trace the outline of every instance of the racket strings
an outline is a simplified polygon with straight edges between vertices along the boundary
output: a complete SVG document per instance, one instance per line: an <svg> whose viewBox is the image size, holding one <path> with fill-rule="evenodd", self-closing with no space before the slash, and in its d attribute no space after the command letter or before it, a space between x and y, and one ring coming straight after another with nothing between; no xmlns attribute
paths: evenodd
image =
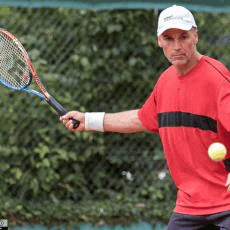
<svg viewBox="0 0 230 230"><path fill-rule="evenodd" d="M26 58L22 48L20 48L17 39L13 40L1 32L0 35L0 80L4 84L12 88L19 89L24 87L30 84L30 72L26 62Z"/></svg>

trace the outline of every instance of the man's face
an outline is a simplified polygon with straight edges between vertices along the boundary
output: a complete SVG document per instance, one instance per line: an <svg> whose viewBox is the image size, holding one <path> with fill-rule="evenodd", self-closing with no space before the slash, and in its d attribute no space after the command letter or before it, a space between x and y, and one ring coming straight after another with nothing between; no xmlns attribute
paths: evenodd
<svg viewBox="0 0 230 230"><path fill-rule="evenodd" d="M196 31L194 30L186 31L178 29L170 29L168 30L167 30L159 36L158 41L159 46L163 49L164 54L169 61L171 63L177 68L182 68L189 65L190 62L196 53L196 46L198 39L198 35Z"/></svg>

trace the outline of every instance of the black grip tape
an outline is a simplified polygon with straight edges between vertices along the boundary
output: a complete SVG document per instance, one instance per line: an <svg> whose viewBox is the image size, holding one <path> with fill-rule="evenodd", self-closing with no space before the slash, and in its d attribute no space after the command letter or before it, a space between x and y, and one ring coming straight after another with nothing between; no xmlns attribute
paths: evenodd
<svg viewBox="0 0 230 230"><path fill-rule="evenodd" d="M58 103L56 99L54 97L50 96L47 98L46 99L47 103L52 107L58 112L58 114L62 116L66 114L67 112L60 103ZM76 128L80 125L80 121L75 119L72 119L73 127Z"/></svg>

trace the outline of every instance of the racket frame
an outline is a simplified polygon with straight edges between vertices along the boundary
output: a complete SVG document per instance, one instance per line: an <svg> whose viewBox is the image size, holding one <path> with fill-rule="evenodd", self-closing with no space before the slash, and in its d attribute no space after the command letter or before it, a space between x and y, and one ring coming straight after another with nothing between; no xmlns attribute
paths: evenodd
<svg viewBox="0 0 230 230"><path fill-rule="evenodd" d="M12 34L6 30L1 28L0 33L2 33L15 43L17 46L21 51L25 60L26 64L29 69L30 74L29 75L30 80L29 78L28 84L20 88L21 87L16 88L9 86L11 85L4 81L3 82L0 78L0 82L9 88L26 92L33 94L43 99L52 107L58 112L58 114L62 116L66 114L67 112L59 102L52 96L48 93L46 89L37 75L34 67L33 66L28 54L23 46L17 38ZM35 90L29 88L30 83L31 85L32 80L33 79L38 87L42 93L39 92ZM74 126L74 129L78 127L80 123L78 120L72 118L72 122Z"/></svg>

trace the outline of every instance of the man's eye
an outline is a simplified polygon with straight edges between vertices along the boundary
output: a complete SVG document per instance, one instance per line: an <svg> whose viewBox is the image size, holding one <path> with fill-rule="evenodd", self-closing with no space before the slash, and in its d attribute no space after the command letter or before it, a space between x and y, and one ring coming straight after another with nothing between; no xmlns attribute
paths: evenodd
<svg viewBox="0 0 230 230"><path fill-rule="evenodd" d="M184 35L180 38L183 40L187 39L189 37L186 35Z"/></svg>
<svg viewBox="0 0 230 230"><path fill-rule="evenodd" d="M173 39L170 37L165 37L166 42L167 41L171 41Z"/></svg>

